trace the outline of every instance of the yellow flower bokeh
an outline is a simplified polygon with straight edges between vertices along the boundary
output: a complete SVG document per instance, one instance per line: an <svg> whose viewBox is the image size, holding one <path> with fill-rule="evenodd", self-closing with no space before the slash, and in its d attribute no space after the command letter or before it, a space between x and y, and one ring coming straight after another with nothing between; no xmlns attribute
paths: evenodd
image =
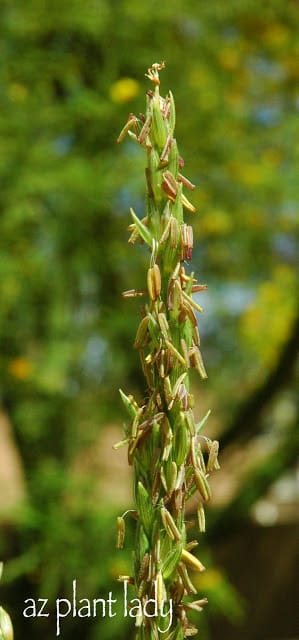
<svg viewBox="0 0 299 640"><path fill-rule="evenodd" d="M31 377L33 369L32 361L25 357L22 356L11 359L8 366L10 374L15 378L19 380L25 380Z"/></svg>
<svg viewBox="0 0 299 640"><path fill-rule="evenodd" d="M127 77L123 77L112 84L109 91L111 100L116 103L121 104L128 102L134 98L139 94L140 90L140 86L138 82L132 78Z"/></svg>

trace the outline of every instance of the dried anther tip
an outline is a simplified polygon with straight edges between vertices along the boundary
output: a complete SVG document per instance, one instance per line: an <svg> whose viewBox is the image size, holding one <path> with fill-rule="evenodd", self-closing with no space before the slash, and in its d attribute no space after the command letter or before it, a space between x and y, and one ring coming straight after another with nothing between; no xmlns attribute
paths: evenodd
<svg viewBox="0 0 299 640"><path fill-rule="evenodd" d="M173 141L173 139L171 135L168 135L164 148L160 156L160 161L162 162L166 160L168 161L168 154Z"/></svg>
<svg viewBox="0 0 299 640"><path fill-rule="evenodd" d="M190 305L195 308L198 312L203 313L203 309L200 305L196 303L194 299L190 296L182 289L182 294L183 296Z"/></svg>
<svg viewBox="0 0 299 640"><path fill-rule="evenodd" d="M129 290L122 292L122 296L126 298L140 297L145 295L146 291L144 290L132 289L130 290Z"/></svg>
<svg viewBox="0 0 299 640"><path fill-rule="evenodd" d="M209 446L209 456L207 466L207 472L210 472L214 470L219 470L220 468L219 461L218 463L219 442L215 440Z"/></svg>
<svg viewBox="0 0 299 640"><path fill-rule="evenodd" d="M188 602L184 603L185 610L186 609L193 610L199 612L200 612L204 609L203 608L208 602L207 598L205 598L191 602Z"/></svg>
<svg viewBox="0 0 299 640"><path fill-rule="evenodd" d="M129 584L134 585L135 583L134 578L130 576L126 575L119 575L117 579L118 582L127 582Z"/></svg>
<svg viewBox="0 0 299 640"><path fill-rule="evenodd" d="M194 284L196 285L192 285L192 290L191 288L192 293L194 293L204 291L208 289L208 286L205 284Z"/></svg>
<svg viewBox="0 0 299 640"><path fill-rule="evenodd" d="M198 593L196 588L193 584L190 578L186 567L184 563L182 561L178 566L178 572L181 578L183 584L188 595L189 594L194 594Z"/></svg>
<svg viewBox="0 0 299 640"><path fill-rule="evenodd" d="M178 173L177 177L178 181L184 183L182 184L191 190L193 190L195 189L195 185L189 180L184 176L182 174Z"/></svg>
<svg viewBox="0 0 299 640"><path fill-rule="evenodd" d="M133 128L136 130L137 123L138 121L136 117L132 114L130 114L127 122L121 131L117 139L117 143L121 143L125 137L127 133L129 133L131 128Z"/></svg>
<svg viewBox="0 0 299 640"><path fill-rule="evenodd" d="M151 115L148 115L146 119L142 129L137 139L138 143L141 144L144 142L150 131L152 118Z"/></svg>
<svg viewBox="0 0 299 640"><path fill-rule="evenodd" d="M149 67L145 76L151 80L155 85L159 85L160 84L159 75L159 71L160 71L165 68L165 63L164 61L160 63L153 63L151 67Z"/></svg>
<svg viewBox="0 0 299 640"><path fill-rule="evenodd" d="M174 176L173 175L170 171L167 171L163 173L163 178L161 186L166 195L173 201L175 200L177 193L178 186Z"/></svg>

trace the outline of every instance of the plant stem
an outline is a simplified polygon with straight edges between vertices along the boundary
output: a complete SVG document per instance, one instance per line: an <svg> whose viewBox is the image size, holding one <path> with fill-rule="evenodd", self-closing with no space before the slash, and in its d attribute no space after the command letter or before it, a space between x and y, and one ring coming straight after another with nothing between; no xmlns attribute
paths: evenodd
<svg viewBox="0 0 299 640"><path fill-rule="evenodd" d="M118 139L120 143L126 134L145 148L147 158L146 179L146 215L141 221L131 209L130 244L138 240L148 245L151 254L147 277L147 292L131 290L124 296L130 297L147 295L134 345L139 350L142 369L147 383L145 397L139 407L133 396L121 395L131 420L126 430L124 444L128 444L129 463L133 465L134 493L136 512L136 542L134 554L134 576L129 580L134 584L142 609L136 619L138 640L156 640L161 637L167 640L179 640L196 633L197 629L188 619L188 609L200 611L207 599L185 602L185 596L197 593L189 575L189 570L204 571L204 566L188 548L185 521L185 504L196 491L198 495L198 519L201 532L205 530L204 507L211 494L208 479L209 472L219 467L217 458L218 443L204 439L206 449L203 454L198 433L203 423L196 425L193 412L194 398L190 391L189 373L191 367L196 368L203 379L207 377L201 354L196 312L202 312L201 308L191 294L205 289L207 285L198 285L192 274L186 274L184 264L191 260L193 244L192 227L184 223L184 210L195 212L194 208L183 192L183 186L193 189L194 185L178 172L183 164L179 154L174 132L175 124L175 105L171 91L164 99L160 95L159 71L164 67L163 63L151 65L146 75L154 83L154 91L147 91L146 112L143 117L130 116ZM124 522L118 518L118 546L122 547L124 536ZM171 603L172 611L163 616L164 603Z"/></svg>

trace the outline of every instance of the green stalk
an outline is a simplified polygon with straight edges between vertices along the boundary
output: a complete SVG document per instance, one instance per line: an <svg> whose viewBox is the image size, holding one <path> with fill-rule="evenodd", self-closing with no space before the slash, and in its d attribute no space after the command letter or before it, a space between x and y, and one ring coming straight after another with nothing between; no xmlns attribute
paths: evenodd
<svg viewBox="0 0 299 640"><path fill-rule="evenodd" d="M175 104L171 92L164 98L160 96L159 72L165 63L151 65L146 75L154 83L154 90L147 92L145 117L130 116L118 139L119 143L127 134L144 148L147 157L146 180L147 188L146 215L141 221L131 209L132 220L130 242L140 241L148 246L151 252L146 291L132 290L123 293L125 297L147 296L142 312L143 316L137 331L134 347L139 349L141 364L147 386L145 398L139 406L132 396L121 395L130 418L124 440L115 447L128 444L128 460L133 467L136 532L133 576L122 578L135 585L135 594L140 603L140 615L136 616L137 640L180 640L195 634L198 630L188 619L188 610L200 611L206 599L190 601L189 596L198 593L189 576L189 571L204 571L204 566L191 551L195 545L187 542L185 519L185 504L196 491L198 499L198 519L200 531L205 531L204 505L211 497L208 474L219 467L217 458L218 444L198 435L205 418L196 426L193 413L194 399L190 391L189 372L193 366L204 380L207 376L201 355L196 313L203 311L191 294L206 289L206 285L199 285L192 274L186 273L184 265L191 260L193 244L192 227L184 222L184 210L195 212L194 208L183 192L183 187L193 190L194 186L179 172L183 164L174 135L175 121ZM122 548L125 528L123 518L118 518L117 533L117 547ZM205 452L201 448L201 442L205 442Z"/></svg>

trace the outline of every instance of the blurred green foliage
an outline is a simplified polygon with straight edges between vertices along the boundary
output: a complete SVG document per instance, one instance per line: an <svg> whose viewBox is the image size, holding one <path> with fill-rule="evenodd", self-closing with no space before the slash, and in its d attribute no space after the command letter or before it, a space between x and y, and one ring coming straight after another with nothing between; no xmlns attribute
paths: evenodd
<svg viewBox="0 0 299 640"><path fill-rule="evenodd" d="M1 3L0 132L0 362L2 407L11 420L26 477L27 506L10 524L10 542L4 530L1 536L1 553L11 558L5 575L21 589L51 596L68 588L76 571L86 593L105 588L120 571L114 552L113 515L108 504L97 504L92 488L93 478L73 480L72 465L76 455L94 442L106 422L123 420L117 387L144 392L136 355L131 347L138 322L138 302L122 300L121 290L144 286L145 251L132 251L126 243L129 205L142 216L145 185L143 152L128 140L118 149L116 138L128 113L142 111L148 84L143 75L152 62L166 60L161 92L173 89L177 106L177 137L188 175L198 186L193 199L199 212L190 217L197 239L191 268L210 289L200 297L206 313L200 320L204 356L210 379L198 392L200 414L213 407L212 429L222 437L244 402L250 401L279 365L283 349L293 337L297 314L298 197L299 13L296 1L195 0L142 3L136 0L43 0L5 0ZM285 420L265 422L260 412L279 399L287 383L289 405L295 407L295 372L293 362L272 385L253 416L253 434L269 432L278 452ZM108 638L121 633L112 623L101 624L101 637ZM99 638L99 626L90 631L84 638ZM223 589L219 602L232 595Z"/></svg>

